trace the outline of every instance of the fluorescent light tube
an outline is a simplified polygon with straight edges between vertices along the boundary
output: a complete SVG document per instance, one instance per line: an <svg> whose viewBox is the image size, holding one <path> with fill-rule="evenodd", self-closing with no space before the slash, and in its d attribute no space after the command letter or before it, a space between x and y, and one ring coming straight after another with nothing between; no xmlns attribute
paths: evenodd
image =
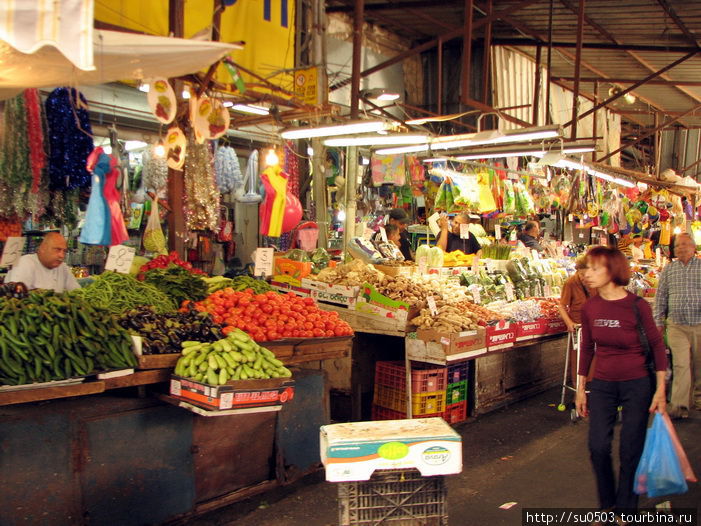
<svg viewBox="0 0 701 526"><path fill-rule="evenodd" d="M368 135L357 137L343 137L324 139L324 145L333 147L356 146L394 145L401 145L425 143L428 139L427 135L409 134L390 134L386 135L378 135L376 136Z"/></svg>
<svg viewBox="0 0 701 526"><path fill-rule="evenodd" d="M234 104L231 106L233 110L245 113L260 115L269 115L269 109L265 107L247 104Z"/></svg>
<svg viewBox="0 0 701 526"><path fill-rule="evenodd" d="M362 121L343 124L314 127L290 129L282 132L280 136L284 139L297 139L323 137L376 132L388 129L392 126L384 121Z"/></svg>
<svg viewBox="0 0 701 526"><path fill-rule="evenodd" d="M374 153L382 155L387 155L419 152L428 151L430 145L426 144L421 144L417 145L406 146L393 148L377 149Z"/></svg>

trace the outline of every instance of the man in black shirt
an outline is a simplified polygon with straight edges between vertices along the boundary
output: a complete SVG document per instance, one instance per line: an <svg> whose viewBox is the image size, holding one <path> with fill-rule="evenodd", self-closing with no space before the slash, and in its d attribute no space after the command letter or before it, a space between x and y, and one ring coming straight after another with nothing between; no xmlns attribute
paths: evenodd
<svg viewBox="0 0 701 526"><path fill-rule="evenodd" d="M451 252L456 250L460 250L466 254L475 254L477 258L481 257L481 246L474 235L469 231L467 239L462 239L460 235L460 224L469 224L469 216L463 212L455 216L452 221L452 229L449 229L448 221L447 217L443 216L438 220L438 224L441 230L438 237L436 244L446 252Z"/></svg>

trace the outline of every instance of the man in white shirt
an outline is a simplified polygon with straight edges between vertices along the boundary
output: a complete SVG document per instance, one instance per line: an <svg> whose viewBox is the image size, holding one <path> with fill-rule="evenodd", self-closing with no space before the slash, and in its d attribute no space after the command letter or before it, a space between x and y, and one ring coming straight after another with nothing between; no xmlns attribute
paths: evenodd
<svg viewBox="0 0 701 526"><path fill-rule="evenodd" d="M64 261L67 250L67 244L65 239L59 232L49 232L44 237L35 254L28 254L21 257L6 277L5 282L23 282L29 290L36 289L42 289L53 290L59 293L76 289L80 287L77 281Z"/></svg>
<svg viewBox="0 0 701 526"><path fill-rule="evenodd" d="M638 261L644 258L643 241L643 237L640 235L636 235L633 237L633 241L631 245L631 253L633 261Z"/></svg>

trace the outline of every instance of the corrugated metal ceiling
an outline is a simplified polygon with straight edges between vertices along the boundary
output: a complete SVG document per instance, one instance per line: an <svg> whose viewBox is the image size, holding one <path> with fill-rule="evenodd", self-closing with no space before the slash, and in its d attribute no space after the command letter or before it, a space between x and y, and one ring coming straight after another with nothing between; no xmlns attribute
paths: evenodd
<svg viewBox="0 0 701 526"><path fill-rule="evenodd" d="M617 49L582 49L581 78L599 79L599 98L607 98L613 86L626 87L631 83L612 82L606 80L641 80L698 47L698 38L701 34L701 0L585 0L584 44L613 46ZM510 44L532 57L536 54L535 42L548 42L550 9L552 4L552 42L570 45L554 48L552 59L552 76L565 86L573 86L575 48L571 45L576 42L578 0L492 0L492 12L502 14L492 25L492 40L498 44ZM367 0L365 4L365 17L368 22L379 25L418 44L451 32L459 39L464 17L465 0ZM701 105L701 55L696 55L655 79L671 84L646 84L633 92L639 98L633 105L618 100L612 106L628 120L646 125L654 123L653 113L658 112L668 121ZM474 22L478 27L472 36L476 39L483 38L484 24L478 24L488 10L487 0L475 0ZM352 13L354 0L327 0L327 11ZM683 117L679 122L687 127L701 127L701 110ZM584 95L593 96L595 82L586 80L579 86ZM547 52L543 49L543 64ZM686 85L674 85L675 80Z"/></svg>

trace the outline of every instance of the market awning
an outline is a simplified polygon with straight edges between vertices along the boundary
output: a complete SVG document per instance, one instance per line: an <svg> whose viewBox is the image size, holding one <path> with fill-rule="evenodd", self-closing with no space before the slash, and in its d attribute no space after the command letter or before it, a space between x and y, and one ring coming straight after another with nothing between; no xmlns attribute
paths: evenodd
<svg viewBox="0 0 701 526"><path fill-rule="evenodd" d="M55 47L44 47L32 54L21 53L4 42L0 42L0 98L5 99L13 96L25 89L42 87L92 85L130 79L140 80L155 77L174 77L196 72L212 64L230 52L242 48L242 45L127 33L95 29L93 38L95 71L85 71L77 68Z"/></svg>

